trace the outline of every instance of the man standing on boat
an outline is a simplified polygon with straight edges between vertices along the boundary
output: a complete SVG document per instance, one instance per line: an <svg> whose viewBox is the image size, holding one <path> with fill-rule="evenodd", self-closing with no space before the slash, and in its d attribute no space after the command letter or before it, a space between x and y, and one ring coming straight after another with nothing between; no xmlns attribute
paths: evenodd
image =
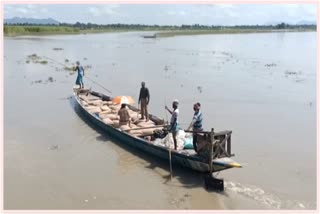
<svg viewBox="0 0 320 214"><path fill-rule="evenodd" d="M149 119L148 111L147 109L147 105L148 105L150 100L150 96L148 88L145 87L145 82L142 82L141 85L140 93L139 96L138 105L139 105L141 101L141 119L144 119L144 116L146 116L146 121L150 120Z"/></svg>
<svg viewBox="0 0 320 214"><path fill-rule="evenodd" d="M197 132L202 131L203 131L202 126L202 114L200 110L201 105L198 101L198 103L194 104L193 108L195 113L194 114L192 121L188 129L189 131L192 127L193 133L193 143L194 149L197 153Z"/></svg>
<svg viewBox="0 0 320 214"><path fill-rule="evenodd" d="M170 128L169 130L172 134L174 142L174 149L177 150L177 143L176 136L179 130L179 126L178 119L179 111L178 107L179 103L178 100L174 100L172 106L173 107L173 111L171 111L166 105L165 108L172 116L171 117L170 124Z"/></svg>
<svg viewBox="0 0 320 214"><path fill-rule="evenodd" d="M78 74L77 77L76 82L75 84L80 86L80 88L84 88L83 80L84 72L84 68L81 66L79 61L76 62L76 66L74 70L75 72L76 70Z"/></svg>

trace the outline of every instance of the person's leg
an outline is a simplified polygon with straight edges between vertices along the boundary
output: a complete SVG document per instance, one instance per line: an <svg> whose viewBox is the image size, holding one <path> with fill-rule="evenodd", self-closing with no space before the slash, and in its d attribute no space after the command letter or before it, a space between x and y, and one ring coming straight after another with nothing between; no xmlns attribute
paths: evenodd
<svg viewBox="0 0 320 214"><path fill-rule="evenodd" d="M193 134L193 146L195 151L198 152L197 149L197 134Z"/></svg>
<svg viewBox="0 0 320 214"><path fill-rule="evenodd" d="M77 78L75 84L78 85L80 85L81 88L80 81L80 77L78 73Z"/></svg>
<svg viewBox="0 0 320 214"><path fill-rule="evenodd" d="M81 76L80 79L81 87L84 88L83 80L83 76Z"/></svg>
<svg viewBox="0 0 320 214"><path fill-rule="evenodd" d="M145 112L145 108L146 100L145 99L141 99L141 119L144 119Z"/></svg>
<svg viewBox="0 0 320 214"><path fill-rule="evenodd" d="M172 132L174 144L174 149L177 150L177 143L176 136L177 132Z"/></svg>
<svg viewBox="0 0 320 214"><path fill-rule="evenodd" d="M145 109L146 121L149 121L148 108L147 104L146 102Z"/></svg>

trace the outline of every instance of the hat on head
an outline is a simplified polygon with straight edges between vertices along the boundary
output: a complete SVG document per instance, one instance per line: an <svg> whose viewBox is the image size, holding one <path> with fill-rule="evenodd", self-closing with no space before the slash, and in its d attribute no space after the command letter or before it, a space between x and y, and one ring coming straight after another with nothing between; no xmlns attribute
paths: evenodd
<svg viewBox="0 0 320 214"><path fill-rule="evenodd" d="M178 105L179 105L179 101L176 99L172 102L175 103Z"/></svg>

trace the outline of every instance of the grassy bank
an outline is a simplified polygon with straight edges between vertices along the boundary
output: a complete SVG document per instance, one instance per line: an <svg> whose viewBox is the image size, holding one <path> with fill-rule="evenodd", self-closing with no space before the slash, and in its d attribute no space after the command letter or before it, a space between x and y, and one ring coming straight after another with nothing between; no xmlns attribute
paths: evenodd
<svg viewBox="0 0 320 214"><path fill-rule="evenodd" d="M50 35L71 34L78 34L93 33L97 33L118 32L139 31L150 31L150 29L136 29L126 28L128 29L120 28L99 28L85 29L81 29L77 27L59 26L30 26L10 25L5 25L4 28L4 36L12 36L33 35Z"/></svg>
<svg viewBox="0 0 320 214"><path fill-rule="evenodd" d="M317 30L309 29L283 29L279 30L269 29L235 29L229 28L231 29L222 29L202 30L179 30L165 31L161 31L156 34L160 37L170 37L174 36L191 35L195 35L214 34L236 34L255 33L264 33L283 32L308 32L315 31Z"/></svg>
<svg viewBox="0 0 320 214"><path fill-rule="evenodd" d="M60 26L16 26L5 25L4 28L4 35L6 36L10 36L29 35L38 35L57 34L75 34L80 33L80 29L79 28Z"/></svg>
<svg viewBox="0 0 320 214"><path fill-rule="evenodd" d="M185 29L176 27L172 27L168 29L168 27L117 27L108 27L100 28L102 27L90 28L83 28L71 26L34 26L30 25L26 26L20 25L4 25L4 35L7 36L35 35L49 35L70 34L93 33L118 32L141 31L158 31L157 35L160 37L167 37L183 35L190 35L213 34L229 34L252 33L280 32L299 32L316 31L316 28L297 28L283 29L265 28L261 29L257 28L243 28L233 27L223 28L201 29Z"/></svg>

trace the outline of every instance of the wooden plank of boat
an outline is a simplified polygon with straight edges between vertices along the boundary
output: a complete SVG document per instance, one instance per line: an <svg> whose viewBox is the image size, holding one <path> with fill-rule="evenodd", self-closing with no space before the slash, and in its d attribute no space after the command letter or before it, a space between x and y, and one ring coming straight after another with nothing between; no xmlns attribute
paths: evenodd
<svg viewBox="0 0 320 214"><path fill-rule="evenodd" d="M91 91L84 90L82 93L80 90L74 89L74 97L81 111L92 123L98 127L102 128L106 133L115 138L126 144L137 148L144 152L159 158L163 159L168 160L168 148L158 145L153 144L153 141L150 141L114 127L103 122L103 121L97 114L91 113L81 104L80 99L80 95L83 95L97 97L105 101L111 101L112 98L101 93ZM184 150L180 151L172 150L172 164L192 169L193 170L204 172L209 172L211 167L212 172L219 171L234 167L239 167L240 165L228 157L224 157L224 159L219 160L218 158L211 161L211 165L207 160L193 152L188 152L188 150ZM150 115L150 119L157 125L163 126L165 121L151 114ZM133 106L128 105L129 109L135 111L139 110Z"/></svg>

